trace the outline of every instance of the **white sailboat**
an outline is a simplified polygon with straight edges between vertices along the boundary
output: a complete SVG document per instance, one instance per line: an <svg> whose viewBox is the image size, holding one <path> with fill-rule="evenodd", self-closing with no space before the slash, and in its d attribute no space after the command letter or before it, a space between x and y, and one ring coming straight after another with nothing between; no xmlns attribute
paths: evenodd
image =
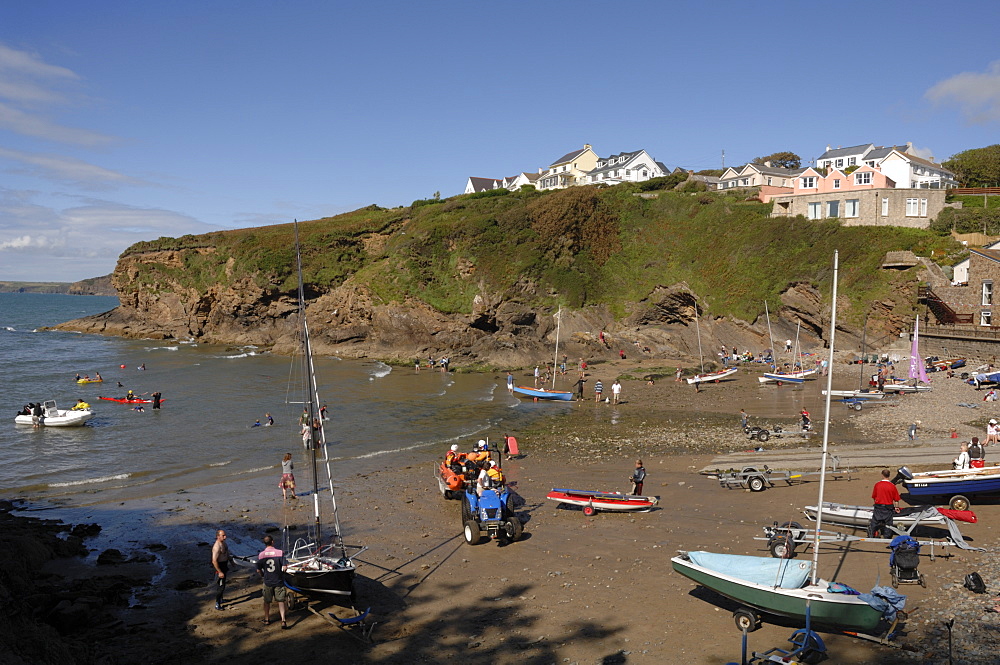
<svg viewBox="0 0 1000 665"><path fill-rule="evenodd" d="M701 373L686 379L688 384L696 384L706 382L717 382L722 379L734 375L738 371L736 367L727 368L714 372L705 372L703 353L700 334L700 317L696 302L695 307L695 317L701 368Z"/></svg>

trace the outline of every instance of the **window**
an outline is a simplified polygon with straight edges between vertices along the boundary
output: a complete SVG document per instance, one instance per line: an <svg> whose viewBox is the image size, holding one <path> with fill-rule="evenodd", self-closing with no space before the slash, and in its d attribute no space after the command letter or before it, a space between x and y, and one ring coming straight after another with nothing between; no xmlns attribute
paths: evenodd
<svg viewBox="0 0 1000 665"><path fill-rule="evenodd" d="M833 182L833 189L840 189L841 184L840 186L841 180L839 179L834 179Z"/></svg>
<svg viewBox="0 0 1000 665"><path fill-rule="evenodd" d="M807 215L808 219L822 219L822 204L819 202L808 203L808 213Z"/></svg>
<svg viewBox="0 0 1000 665"><path fill-rule="evenodd" d="M644 178L648 178L648 171L644 170L642 172L642 177Z"/></svg>
<svg viewBox="0 0 1000 665"><path fill-rule="evenodd" d="M857 172L854 174L855 178L855 185L870 185L872 182L872 173L867 171L862 172Z"/></svg>
<svg viewBox="0 0 1000 665"><path fill-rule="evenodd" d="M856 157L852 157L848 158L848 166L852 166L856 165Z"/></svg>
<svg viewBox="0 0 1000 665"><path fill-rule="evenodd" d="M981 315L980 326L991 326L991 311L981 311Z"/></svg>
<svg viewBox="0 0 1000 665"><path fill-rule="evenodd" d="M982 283L982 300L981 305L985 306L992 305L993 293L993 285L992 281L988 280Z"/></svg>
<svg viewBox="0 0 1000 665"><path fill-rule="evenodd" d="M905 215L908 217L915 217L919 216L919 199L915 198L906 198L906 210Z"/></svg>
<svg viewBox="0 0 1000 665"><path fill-rule="evenodd" d="M772 177L767 177L767 185L770 186L772 185Z"/></svg>
<svg viewBox="0 0 1000 665"><path fill-rule="evenodd" d="M827 168L826 169L830 168L831 164L831 161L829 160L825 160L823 163L823 168Z"/></svg>
<svg viewBox="0 0 1000 665"><path fill-rule="evenodd" d="M855 218L859 217L860 199L850 199L845 201L845 218Z"/></svg>
<svg viewBox="0 0 1000 665"><path fill-rule="evenodd" d="M816 188L817 186L816 182L817 178L814 176L807 177L801 177L801 188Z"/></svg>
<svg viewBox="0 0 1000 665"><path fill-rule="evenodd" d="M834 200L827 202L827 217L834 218L839 217L839 201Z"/></svg>
<svg viewBox="0 0 1000 665"><path fill-rule="evenodd" d="M837 159L835 163L837 169L844 167L843 166L844 160L842 159Z"/></svg>
<svg viewBox="0 0 1000 665"><path fill-rule="evenodd" d="M748 178L744 178L743 180L742 178L741 184L744 186L749 186L750 184L750 179Z"/></svg>
<svg viewBox="0 0 1000 665"><path fill-rule="evenodd" d="M920 198L920 217L926 217L927 215L928 203L928 199L924 198Z"/></svg>
<svg viewBox="0 0 1000 665"><path fill-rule="evenodd" d="M881 199L881 216L889 216L889 198L885 197Z"/></svg>

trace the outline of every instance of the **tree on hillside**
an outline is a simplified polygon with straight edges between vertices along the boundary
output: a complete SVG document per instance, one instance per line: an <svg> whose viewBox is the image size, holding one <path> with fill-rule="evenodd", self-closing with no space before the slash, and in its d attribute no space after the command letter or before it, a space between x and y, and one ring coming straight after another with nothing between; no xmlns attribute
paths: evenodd
<svg viewBox="0 0 1000 665"><path fill-rule="evenodd" d="M696 176L697 175L720 177L722 176L726 169L705 169L695 172Z"/></svg>
<svg viewBox="0 0 1000 665"><path fill-rule="evenodd" d="M771 166L782 168L794 169L801 167L801 158L795 153L788 151L782 151L754 159L752 163L761 165L766 162L770 162Z"/></svg>
<svg viewBox="0 0 1000 665"><path fill-rule="evenodd" d="M943 163L944 167L954 172L958 180L963 184L970 187L989 187L1000 186L1000 143L985 147L966 150L955 155Z"/></svg>

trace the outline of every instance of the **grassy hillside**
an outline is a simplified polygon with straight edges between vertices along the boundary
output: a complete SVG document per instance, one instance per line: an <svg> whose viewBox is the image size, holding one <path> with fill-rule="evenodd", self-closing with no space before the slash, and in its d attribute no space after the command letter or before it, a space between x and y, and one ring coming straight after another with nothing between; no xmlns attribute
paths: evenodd
<svg viewBox="0 0 1000 665"><path fill-rule="evenodd" d="M838 222L768 217L771 206L742 200L737 194L664 192L655 200L633 196L637 186L623 185L612 188L579 187L552 192L489 193L415 202L410 208L384 209L373 206L347 214L300 224L306 282L311 293L326 291L353 274L387 303L415 297L446 313L469 312L477 293L499 294L534 304L607 305L619 316L627 313L628 304L646 297L656 286L685 281L700 295L712 314L753 320L790 285L805 282L829 292L833 250L841 250L841 292L855 305L892 296L899 275L878 270L885 251L907 249L942 260L963 250L952 239L927 231L887 227L841 227ZM155 284L157 272L200 291L211 283L248 275L267 288L288 293L294 289L293 225L287 224L139 243L128 249L122 257L151 251L184 250L182 267L155 262L143 264L140 280Z"/></svg>

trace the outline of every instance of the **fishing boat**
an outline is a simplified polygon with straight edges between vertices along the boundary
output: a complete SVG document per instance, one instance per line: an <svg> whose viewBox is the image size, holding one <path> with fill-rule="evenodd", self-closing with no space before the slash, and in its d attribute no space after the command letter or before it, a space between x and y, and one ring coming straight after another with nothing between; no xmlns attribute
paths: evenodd
<svg viewBox="0 0 1000 665"><path fill-rule="evenodd" d="M852 631L868 634L879 634L884 617L894 621L897 609L903 604L898 596L887 602L886 614L864 601L865 596L845 594L846 584L833 584L818 577L819 557L819 532L822 527L825 479L828 458L830 394L826 398L826 416L824 424L818 510L812 562L788 559L705 552L683 552L671 559L673 570L703 586L740 604L734 615L738 627L747 631L756 630L759 622L757 611L805 622L806 630L813 623L843 631ZM838 259L835 253L833 279L832 311L830 327L830 370L827 376L827 392L831 392L836 314Z"/></svg>
<svg viewBox="0 0 1000 665"><path fill-rule="evenodd" d="M735 367L727 368L713 372L706 372L705 369L700 333L700 317L696 306L695 317L701 368L702 372L686 379L688 384L696 384L708 382L716 382L733 375L739 370Z"/></svg>
<svg viewBox="0 0 1000 665"><path fill-rule="evenodd" d="M947 498L949 507L955 510L967 510L971 504L967 497L972 496L1000 493L1000 466L994 466L956 470L953 469L912 473L905 465L898 469L894 482L902 482L911 498L926 499L941 497Z"/></svg>
<svg viewBox="0 0 1000 665"><path fill-rule="evenodd" d="M96 414L90 409L58 409L55 400L45 400L42 405L44 414L40 417L39 425L49 427L61 427L82 426ZM16 415L15 424L34 426L34 421L32 415Z"/></svg>
<svg viewBox="0 0 1000 665"><path fill-rule="evenodd" d="M584 515L591 516L599 510L604 511L639 511L648 510L658 503L659 498L654 496L645 496L606 492L584 490L562 489L553 489L545 497L563 504L582 506Z"/></svg>
<svg viewBox="0 0 1000 665"><path fill-rule="evenodd" d="M532 388L524 386L514 386L512 389L514 393L537 400L556 401L574 401L574 394L570 391L560 391L555 389L555 383L557 374L558 362L558 354L561 325L561 306L555 315L557 322L557 326L551 388Z"/></svg>
<svg viewBox="0 0 1000 665"><path fill-rule="evenodd" d="M517 394L536 399L547 400L573 401L575 395L570 391L563 391L551 390L543 388L532 388L524 386L514 386L513 391Z"/></svg>
<svg viewBox="0 0 1000 665"><path fill-rule="evenodd" d="M318 392L306 313L301 254L296 223L295 228L296 263L298 278L298 298L305 398L303 407L308 422L318 426L309 427L308 452L311 459L313 522L308 528L305 536L293 541L288 524L283 531L283 546L288 564L285 579L285 586L309 599L322 600L348 607L354 607L354 581L356 570L354 558L368 548L346 545L343 538L334 489L333 477ZM329 497L333 518L330 532L324 530L321 509L321 490L319 480L321 466L325 466L326 486L322 489Z"/></svg>

